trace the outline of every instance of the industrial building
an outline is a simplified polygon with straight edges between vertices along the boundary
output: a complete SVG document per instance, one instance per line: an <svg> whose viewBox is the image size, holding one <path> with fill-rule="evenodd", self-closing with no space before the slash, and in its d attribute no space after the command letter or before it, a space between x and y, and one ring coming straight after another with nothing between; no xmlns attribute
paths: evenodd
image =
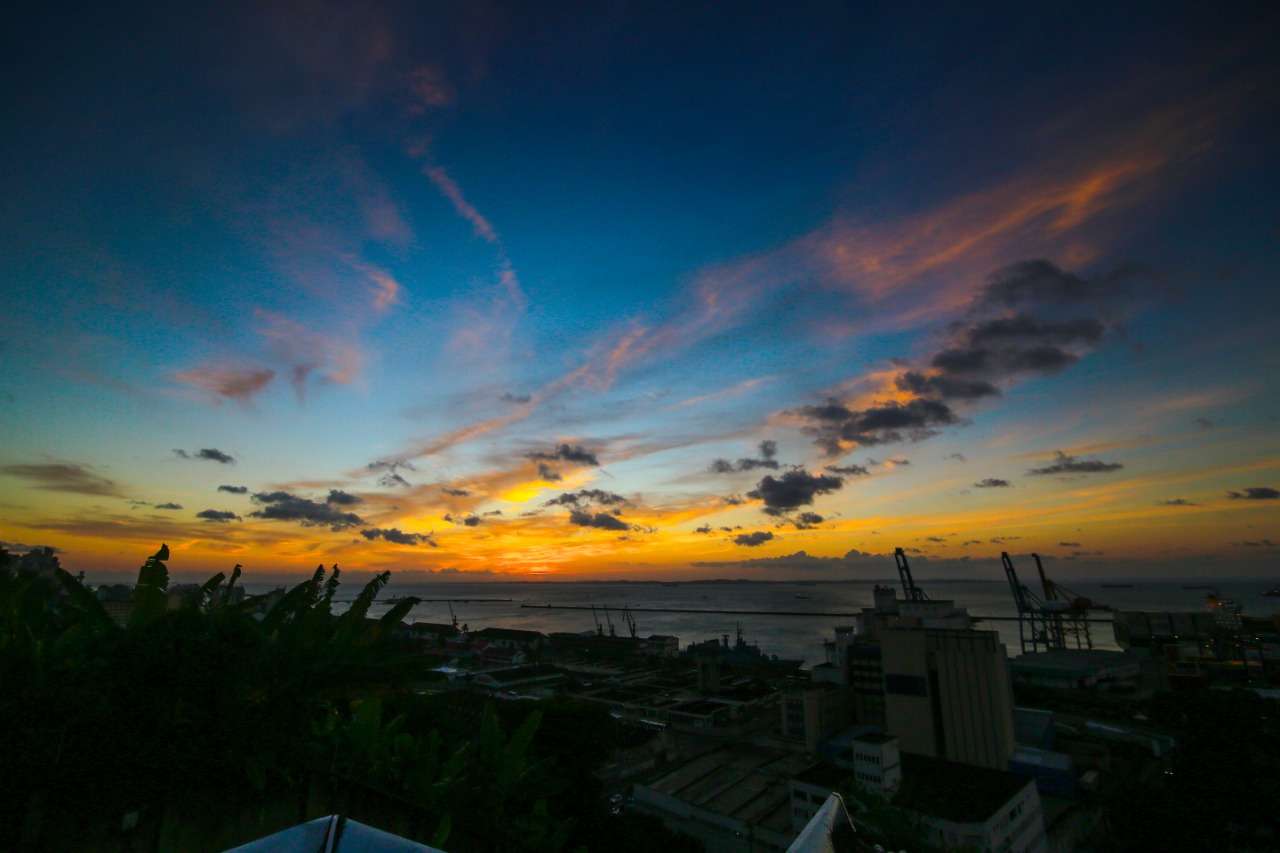
<svg viewBox="0 0 1280 853"><path fill-rule="evenodd" d="M734 744L700 755L632 789L637 811L659 816L667 827L693 835L705 844L709 853L781 853L789 848L796 833L792 822L789 781L813 762L805 756L746 744Z"/></svg>

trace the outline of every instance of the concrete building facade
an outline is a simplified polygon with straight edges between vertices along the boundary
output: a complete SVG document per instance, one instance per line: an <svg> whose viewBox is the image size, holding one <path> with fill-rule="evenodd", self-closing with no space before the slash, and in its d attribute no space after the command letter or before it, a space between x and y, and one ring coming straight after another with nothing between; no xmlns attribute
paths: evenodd
<svg viewBox="0 0 1280 853"><path fill-rule="evenodd" d="M900 738L903 751L998 770L1006 770L1015 745L1012 711L1012 692L1005 649L995 632L966 629L929 629L900 624L880 630L880 638L885 698L885 723L890 732Z"/></svg>

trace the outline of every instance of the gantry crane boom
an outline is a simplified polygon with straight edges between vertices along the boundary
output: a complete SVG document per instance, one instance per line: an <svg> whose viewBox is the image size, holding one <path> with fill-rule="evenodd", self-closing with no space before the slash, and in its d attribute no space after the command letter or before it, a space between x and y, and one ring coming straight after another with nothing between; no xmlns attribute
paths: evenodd
<svg viewBox="0 0 1280 853"><path fill-rule="evenodd" d="M903 585L905 599L909 601L918 601L927 600L928 597L921 588L916 585L912 576L904 549L900 547L895 549L895 560L902 585Z"/></svg>

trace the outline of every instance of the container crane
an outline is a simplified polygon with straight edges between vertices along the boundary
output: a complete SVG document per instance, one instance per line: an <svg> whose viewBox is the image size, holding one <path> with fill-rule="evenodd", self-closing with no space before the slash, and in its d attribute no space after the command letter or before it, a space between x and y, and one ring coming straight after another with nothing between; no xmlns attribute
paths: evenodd
<svg viewBox="0 0 1280 853"><path fill-rule="evenodd" d="M610 637L616 636L616 629L609 615L608 606L602 605L603 611L608 628Z"/></svg>
<svg viewBox="0 0 1280 853"><path fill-rule="evenodd" d="M919 601L928 600L928 597L921 588L916 585L913 579L904 549L900 547L895 549L895 560L900 578L904 591L905 599L909 601Z"/></svg>
<svg viewBox="0 0 1280 853"><path fill-rule="evenodd" d="M1090 610L1113 611L1111 607L1093 601L1049 579L1044 571L1040 556L1032 553L1041 580L1046 602L1065 602L1068 606L1066 611L1054 613L1055 630L1065 637L1073 637L1076 648L1093 648L1087 615Z"/></svg>
<svg viewBox="0 0 1280 853"><path fill-rule="evenodd" d="M637 627L633 616L630 612L628 607L624 605L623 613L623 617L628 627L631 638L634 639L637 637Z"/></svg>
<svg viewBox="0 0 1280 853"><path fill-rule="evenodd" d="M601 623L595 606L592 604L591 611L592 609L593 618L595 623L597 636L603 636L603 627Z"/></svg>
<svg viewBox="0 0 1280 853"><path fill-rule="evenodd" d="M1019 633L1022 653L1044 650L1062 649L1066 647L1060 617L1061 612L1069 608L1066 602L1054 602L1052 606L1037 597L1020 583L1008 552L1002 552L1001 557L1006 576L1011 588L1018 613Z"/></svg>

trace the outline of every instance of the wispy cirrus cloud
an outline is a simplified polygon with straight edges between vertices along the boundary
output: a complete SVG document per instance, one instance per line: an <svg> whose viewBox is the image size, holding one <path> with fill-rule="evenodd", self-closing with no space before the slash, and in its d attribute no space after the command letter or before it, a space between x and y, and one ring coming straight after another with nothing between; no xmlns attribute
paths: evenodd
<svg viewBox="0 0 1280 853"><path fill-rule="evenodd" d="M276 371L265 367L231 366L211 366L177 372L173 375L181 383L211 393L217 402L220 398L230 399L244 406L248 406L256 395L263 391L276 375Z"/></svg>
<svg viewBox="0 0 1280 853"><path fill-rule="evenodd" d="M271 351L288 365L288 376L299 400L305 399L308 384L313 376L325 383L347 385L358 380L367 358L358 344L338 334L323 332L310 328L299 322L274 313L259 310L255 314L262 324L258 331L266 340Z"/></svg>
<svg viewBox="0 0 1280 853"><path fill-rule="evenodd" d="M467 198L459 185L442 165L428 163L421 171L451 204L458 215L471 225L474 235L494 247L496 253L494 270L495 288L478 302L458 307L459 315L448 345L452 352L465 352L473 359L478 352L491 353L495 358L504 355L527 306L527 299L521 287L515 267L496 228ZM419 156L426 156L424 151L410 151Z"/></svg>
<svg viewBox="0 0 1280 853"><path fill-rule="evenodd" d="M1040 149L984 186L912 212L869 220L844 212L789 243L699 270L692 285L690 302L680 312L658 323L637 322L608 338L573 379L607 389L623 370L636 367L650 357L673 358L704 341L776 310L779 302L824 308L799 319L808 334L839 340L867 331L916 327L960 311L983 285L984 275L1018 257L1052 257L1076 266L1096 259L1105 236L1094 226L1108 214L1141 204L1156 193L1167 191L1178 168L1207 149L1232 111L1219 91L1188 96L1181 90L1156 96L1145 90L1119 94L1082 108L1071 120L1045 128L1027 144ZM988 382L947 378L933 379L934 390L971 398L994 393ZM818 287L828 297L817 301L794 297ZM1124 107L1112 102L1127 97Z"/></svg>
<svg viewBox="0 0 1280 853"><path fill-rule="evenodd" d="M467 200L461 189L442 166L428 166L422 171L453 206L458 215L472 225L475 235L495 246L500 246L501 242L496 231L490 222L482 215L478 209Z"/></svg>

